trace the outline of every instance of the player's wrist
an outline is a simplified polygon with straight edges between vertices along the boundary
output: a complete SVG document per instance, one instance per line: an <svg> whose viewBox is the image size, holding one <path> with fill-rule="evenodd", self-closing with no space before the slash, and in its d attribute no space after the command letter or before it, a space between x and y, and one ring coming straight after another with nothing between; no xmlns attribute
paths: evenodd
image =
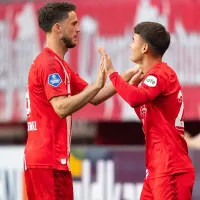
<svg viewBox="0 0 200 200"><path fill-rule="evenodd" d="M100 83L97 81L93 84L96 89L99 90L103 88L105 83Z"/></svg>
<svg viewBox="0 0 200 200"><path fill-rule="evenodd" d="M109 69L111 70L107 71L107 75L109 76L115 72L117 72L113 69Z"/></svg>

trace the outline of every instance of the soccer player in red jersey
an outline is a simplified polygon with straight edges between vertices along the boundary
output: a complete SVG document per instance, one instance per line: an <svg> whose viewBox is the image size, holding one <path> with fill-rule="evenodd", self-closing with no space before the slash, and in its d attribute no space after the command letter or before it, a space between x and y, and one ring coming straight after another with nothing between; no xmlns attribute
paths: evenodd
<svg viewBox="0 0 200 200"><path fill-rule="evenodd" d="M74 4L67 2L53 2L45 5L38 10L38 20L40 28L46 33L47 47L37 56L32 65L29 72L27 93L26 97L27 103L27 114L28 136L25 152L25 177L28 196L29 200L73 200L73 190L72 179L69 165L70 147L71 139L72 119L71 114L80 109L88 103L96 105L107 99L116 93L112 83L105 84L105 72L100 63L98 75L95 83L90 85L81 78L74 72L64 60L64 56L68 49L76 46L77 42L77 37L80 30L77 17L75 12L76 8ZM128 81L137 72L138 68L133 68L123 74L124 79Z"/></svg>
<svg viewBox="0 0 200 200"><path fill-rule="evenodd" d="M166 31L165 27L158 23L152 22L143 22L135 26L132 42L130 46L131 50L131 60L139 65L141 69L127 84L114 69L111 60L106 54L103 48L98 49L104 58L103 64L105 68L106 72L118 93L130 106L134 108L138 116L142 123L146 141L146 175L140 200L191 200L194 181L194 169L191 161L188 155L188 150L186 142L184 138L184 107L182 91L176 74L173 69L164 62L162 62L162 58L165 52L168 48L170 44L170 34Z"/></svg>

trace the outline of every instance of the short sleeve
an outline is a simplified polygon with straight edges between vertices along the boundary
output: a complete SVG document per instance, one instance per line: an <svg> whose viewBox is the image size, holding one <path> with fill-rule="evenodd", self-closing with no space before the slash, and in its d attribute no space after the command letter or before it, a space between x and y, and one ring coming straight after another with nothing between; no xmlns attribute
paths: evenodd
<svg viewBox="0 0 200 200"><path fill-rule="evenodd" d="M85 89L88 85L88 83L84 80L77 74L75 72L71 72L71 87L73 95L80 93L81 91Z"/></svg>
<svg viewBox="0 0 200 200"><path fill-rule="evenodd" d="M41 82L43 86L48 100L56 96L68 95L67 86L66 88L65 81L65 75L63 70L58 61L51 59L53 60L48 61L45 66L42 66L40 72Z"/></svg>
<svg viewBox="0 0 200 200"><path fill-rule="evenodd" d="M151 101L152 100L153 100L163 92L168 85L167 77L164 74L160 73L152 73L154 74L150 74L147 76L139 87L147 93Z"/></svg>

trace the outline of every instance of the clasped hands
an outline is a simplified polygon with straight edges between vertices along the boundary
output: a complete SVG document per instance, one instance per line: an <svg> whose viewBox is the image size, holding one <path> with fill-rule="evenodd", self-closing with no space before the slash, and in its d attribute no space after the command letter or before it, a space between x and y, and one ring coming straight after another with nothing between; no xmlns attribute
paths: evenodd
<svg viewBox="0 0 200 200"><path fill-rule="evenodd" d="M105 80L106 78L106 77L111 75L115 70L113 66L111 58L108 56L104 48L102 47L98 47L98 50L101 56L101 58L100 67L102 72L105 73ZM125 72L125 76L129 77L131 78L127 78L127 82L132 85L133 84L138 84L143 80L144 76L144 75L141 68L140 69L140 65L136 65L136 66L130 69Z"/></svg>

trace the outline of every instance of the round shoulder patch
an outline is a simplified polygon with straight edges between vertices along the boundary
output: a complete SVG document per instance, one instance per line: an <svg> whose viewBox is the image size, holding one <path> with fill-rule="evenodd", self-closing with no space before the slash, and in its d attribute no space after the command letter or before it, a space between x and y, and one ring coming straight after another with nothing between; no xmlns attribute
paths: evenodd
<svg viewBox="0 0 200 200"><path fill-rule="evenodd" d="M54 74L50 74L48 77L48 84L52 86L57 87L62 81L62 80L59 74L57 73L52 73Z"/></svg>
<svg viewBox="0 0 200 200"><path fill-rule="evenodd" d="M157 84L157 77L153 76L154 75L150 75L144 80L144 84L148 85L150 87L155 87Z"/></svg>

